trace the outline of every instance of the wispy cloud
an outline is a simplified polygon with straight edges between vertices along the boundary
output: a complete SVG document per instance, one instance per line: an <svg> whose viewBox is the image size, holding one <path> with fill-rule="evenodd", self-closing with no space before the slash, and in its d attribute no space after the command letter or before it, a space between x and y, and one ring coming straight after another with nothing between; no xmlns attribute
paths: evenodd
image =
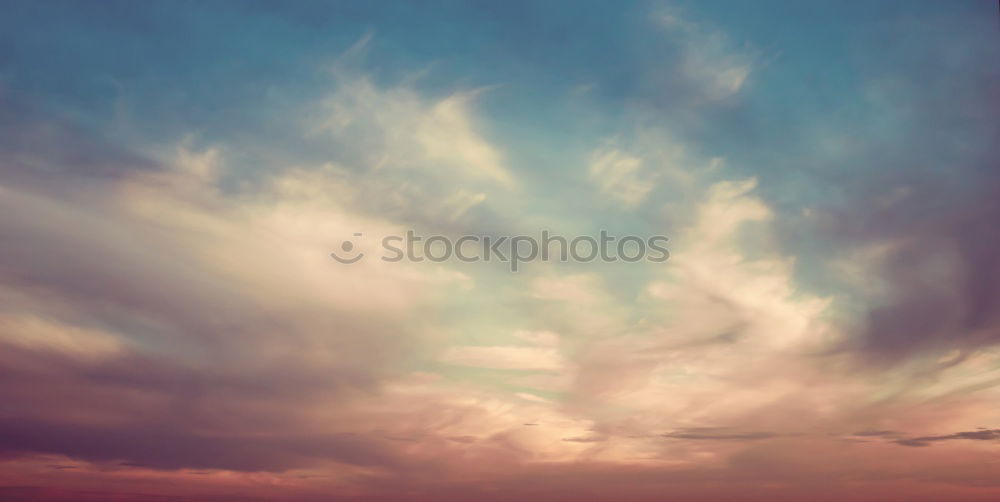
<svg viewBox="0 0 1000 502"><path fill-rule="evenodd" d="M181 498L187 500L555 500L996 500L995 451L1000 432L995 426L1000 390L998 207L995 18L977 5L884 5L875 10L840 4L766 12L763 5L558 4L546 3L338 4L126 3L99 10L72 3L10 3L1 17L0 138L0 498L49 500ZM492 263L332 261L332 249L379 255L379 237L413 230L422 235L614 234L667 235L670 259L663 263L536 261L515 274Z"/></svg>

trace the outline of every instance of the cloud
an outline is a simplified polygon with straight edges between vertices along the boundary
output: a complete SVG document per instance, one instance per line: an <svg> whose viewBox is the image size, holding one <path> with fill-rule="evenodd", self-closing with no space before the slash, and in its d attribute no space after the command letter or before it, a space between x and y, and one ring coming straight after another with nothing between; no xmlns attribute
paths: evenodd
<svg viewBox="0 0 1000 502"><path fill-rule="evenodd" d="M813 241L813 250L803 256L811 270L818 274L832 263L828 287L843 291L844 303L861 312L848 322L853 335L841 349L856 352L868 367L904 365L918 358L935 359L954 350L969 354L1000 342L1000 259L1000 236L994 223L1000 213L1000 178L992 167L1000 156L995 139L1000 130L988 111L998 103L996 68L985 63L995 56L983 47L983 31L951 29L951 24L919 15L884 20L878 33L895 33L899 39L859 62L859 104L865 111L852 132L841 121L816 125L815 138L807 138L809 171L802 187L822 179L838 196L813 198L806 218L786 217L788 246ZM878 44L879 36L871 35L864 43ZM950 124L943 134L941 124Z"/></svg>
<svg viewBox="0 0 1000 502"><path fill-rule="evenodd" d="M882 430L862 430L864 431L859 431L852 434L853 436L864 437L878 437L895 435L896 433L894 431Z"/></svg>
<svg viewBox="0 0 1000 502"><path fill-rule="evenodd" d="M376 260L354 267L337 267L328 258L329 250L357 228L388 233L394 224L352 212L337 195L353 192L336 174L322 169L306 173L292 168L238 194L220 189L226 159L219 149L193 151L182 145L158 169L128 171L114 177L95 178L67 173L56 187L43 175L16 188L0 184L0 299L0 369L3 373L3 448L6 452L59 454L99 462L116 461L164 469L193 468L278 471L333 460L386 467L389 449L316 425L330 398L345 403L377 389L411 352L420 350L421 328L405 321L423 302L415 292L457 284L427 268L383 267Z"/></svg>
<svg viewBox="0 0 1000 502"><path fill-rule="evenodd" d="M679 432L662 433L662 437L673 439L698 440L729 441L743 441L767 439L773 438L778 435L768 432L729 432L719 431L715 432L679 431Z"/></svg>
<svg viewBox="0 0 1000 502"><path fill-rule="evenodd" d="M638 206L653 188L652 181L642 172L642 159L628 155L618 150L600 150L592 153L588 172L590 180L594 183L603 194L622 204L625 208L630 209Z"/></svg>
<svg viewBox="0 0 1000 502"><path fill-rule="evenodd" d="M677 40L680 48L679 70L686 80L699 90L692 92L695 100L708 102L722 100L737 94L743 87L754 66L755 54L742 47L736 47L723 32L709 25L689 19L676 9L665 9L656 13L654 17L662 29Z"/></svg>
<svg viewBox="0 0 1000 502"><path fill-rule="evenodd" d="M994 500L997 492L991 454L1000 430L968 428L994 420L1000 392L1000 347L996 347L996 180L991 66L974 45L939 38L929 73L920 50L912 71L899 71L896 49L874 52L893 62L882 75L854 67L823 100L785 75L816 68L761 66L743 27L727 35L695 12L657 11L655 33L621 33L622 28L649 30L648 9L607 9L607 17L555 8L547 19L540 6L444 7L435 17L474 11L503 30L462 23L394 31L388 19L420 20L416 8L385 6L386 17L370 18L367 8L263 16L249 33L293 33L310 43L365 18L379 26L334 63L333 74L301 83L264 65L281 44L255 53L269 77L252 83L254 100L235 96L165 117L165 103L137 107L133 145L108 136L99 104L64 120L41 111L72 108L63 96L37 109L5 102L0 113L0 486L47 486L45 493L1 487L0 497L212 499L246 495L267 500L559 500L662 500L664 492L683 500ZM515 275L479 264L362 262L341 267L327 256L351 235L355 251L378 255L378 237L415 228L444 235L562 228L583 234L601 223L639 234L669 234L672 259L665 263L540 263ZM442 54L439 71L399 78L401 61L454 45ZM504 79L502 92L443 83L458 72L471 82ZM137 92L138 81L115 77L115 84L156 102L163 85ZM87 95L111 67L97 64L99 78L70 79ZM597 194L624 210L604 214L586 202ZM329 45L279 67L329 59ZM175 142L165 121L195 123ZM481 49L498 43L501 32L516 57ZM445 44L430 32L461 34L467 45ZM494 66L488 73L464 75L486 55ZM33 78L15 70L8 82L16 87ZM364 69L361 58L392 53ZM176 93L188 94L184 77L177 75ZM541 160L529 174L515 164ZM566 89L590 89L563 101ZM915 431L966 431L937 436Z"/></svg>
<svg viewBox="0 0 1000 502"><path fill-rule="evenodd" d="M977 189L959 196L943 181L934 181L935 175L921 181L910 181L911 194L887 206L867 208L861 203L845 212L852 213L863 208L868 213L864 222L849 219L847 213L837 217L850 239L866 247L885 245L882 252L869 261L867 269L884 282L882 298L869 309L859 341L863 350L880 359L891 362L914 352L947 350L956 347L966 349L997 343L999 320L995 314L1000 298L994 286L1000 265L994 258L1000 246L1000 237L987 222L1000 213L995 202L1000 191L1000 183L986 177ZM941 202L939 209L925 219L911 219L925 200L931 197Z"/></svg>
<svg viewBox="0 0 1000 502"><path fill-rule="evenodd" d="M900 445L912 447L920 447L929 446L933 443L942 441L961 440L990 441L1000 441L1000 429L981 429L974 431L964 431L946 435L932 436L925 436L899 439L892 441Z"/></svg>
<svg viewBox="0 0 1000 502"><path fill-rule="evenodd" d="M319 131L330 134L339 139L356 142L362 155L361 162L371 170L412 169L430 171L440 176L460 176L472 180L486 180L510 188L515 181L506 167L500 152L489 143L477 129L471 109L475 99L482 91L459 92L436 100L428 100L404 86L384 89L377 87L366 77L340 73L336 90L325 100L326 113L319 122Z"/></svg>
<svg viewBox="0 0 1000 502"><path fill-rule="evenodd" d="M558 346L560 338L558 334L550 331L538 331L518 330L513 333L515 337L535 345L544 346Z"/></svg>
<svg viewBox="0 0 1000 502"><path fill-rule="evenodd" d="M573 437L563 438L562 440L567 442L586 443L598 443L603 441L606 439L599 437L590 436L588 437Z"/></svg>
<svg viewBox="0 0 1000 502"><path fill-rule="evenodd" d="M100 178L115 177L135 171L151 170L160 167L154 159L129 150L65 118L53 116L41 110L27 95L20 95L0 88L0 170L7 183L42 182L57 185L51 177L59 174Z"/></svg>
<svg viewBox="0 0 1000 502"><path fill-rule="evenodd" d="M559 370L565 367L566 363L557 350L547 348L490 346L491 347L453 347L448 349L442 357L442 361L450 364L485 368L502 369L535 370Z"/></svg>
<svg viewBox="0 0 1000 502"><path fill-rule="evenodd" d="M99 360L115 356L124 350L121 339L105 332L33 316L0 316L0 343L37 351L58 353L70 357Z"/></svg>
<svg viewBox="0 0 1000 502"><path fill-rule="evenodd" d="M118 462L133 466L166 469L221 469L237 471L282 471L309 464L319 458L357 465L392 467L396 461L385 445L373 439L353 435L301 436L264 437L253 435L225 434L206 435L191 431L175 431L153 425L121 426L93 426L18 419L0 418L0 440L6 452L31 452L56 453L90 461Z"/></svg>

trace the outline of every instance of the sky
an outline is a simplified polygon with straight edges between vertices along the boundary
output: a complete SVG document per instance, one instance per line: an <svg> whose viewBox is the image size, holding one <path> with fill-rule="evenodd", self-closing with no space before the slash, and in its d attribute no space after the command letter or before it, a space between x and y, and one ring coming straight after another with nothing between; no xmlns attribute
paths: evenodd
<svg viewBox="0 0 1000 502"><path fill-rule="evenodd" d="M993 1L505 1L201 1L96 2L3 0L0 18L0 499L15 501L719 501L991 501L1000 499L1000 23ZM379 260L381 235L500 238L544 231L563 236L665 236L670 259L657 262L529 260L515 272L503 262ZM364 254L355 264L338 263L330 253Z"/></svg>

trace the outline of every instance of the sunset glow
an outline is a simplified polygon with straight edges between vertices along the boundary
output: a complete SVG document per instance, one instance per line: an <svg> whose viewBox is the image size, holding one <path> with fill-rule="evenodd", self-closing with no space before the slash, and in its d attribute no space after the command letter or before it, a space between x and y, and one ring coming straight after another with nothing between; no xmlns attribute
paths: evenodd
<svg viewBox="0 0 1000 502"><path fill-rule="evenodd" d="M840 501L1000 501L1000 28L996 1L830 1L691 2L449 1L0 1L0 500L9 501Z"/></svg>

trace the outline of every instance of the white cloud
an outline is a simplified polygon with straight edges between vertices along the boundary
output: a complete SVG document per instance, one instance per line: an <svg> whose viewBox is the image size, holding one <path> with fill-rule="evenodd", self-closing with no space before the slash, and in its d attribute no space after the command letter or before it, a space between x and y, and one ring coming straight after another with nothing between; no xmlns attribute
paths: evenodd
<svg viewBox="0 0 1000 502"><path fill-rule="evenodd" d="M530 343L542 346L558 346L560 338L558 334L550 331L537 331L519 330L514 333L514 336Z"/></svg>
<svg viewBox="0 0 1000 502"><path fill-rule="evenodd" d="M615 200L627 208L634 208L642 202L654 186L651 176L644 171L642 159L616 149L609 149L592 152L588 172L589 178L603 194Z"/></svg>
<svg viewBox="0 0 1000 502"><path fill-rule="evenodd" d="M98 360L120 354L125 346L119 337L103 331L81 327L76 325L29 315L8 315L0 315L0 342L28 349L45 352L54 352L74 358L89 360Z"/></svg>
<svg viewBox="0 0 1000 502"><path fill-rule="evenodd" d="M320 123L320 130L352 143L366 151L368 166L373 169L416 169L462 177L470 181L481 180L490 181L505 187L512 187L514 180L505 165L501 154L480 132L471 110L478 91L455 93L440 99L425 99L411 89L402 86L384 89L377 87L368 78L341 74L336 89L327 99L325 105L326 112Z"/></svg>
<svg viewBox="0 0 1000 502"><path fill-rule="evenodd" d="M686 78L699 84L701 91L701 98L707 101L721 100L736 94L741 90L752 70L754 59L753 54L744 49L736 49L724 33L712 27L686 19L673 9L657 13L659 24L679 41L682 50L680 68Z"/></svg>

